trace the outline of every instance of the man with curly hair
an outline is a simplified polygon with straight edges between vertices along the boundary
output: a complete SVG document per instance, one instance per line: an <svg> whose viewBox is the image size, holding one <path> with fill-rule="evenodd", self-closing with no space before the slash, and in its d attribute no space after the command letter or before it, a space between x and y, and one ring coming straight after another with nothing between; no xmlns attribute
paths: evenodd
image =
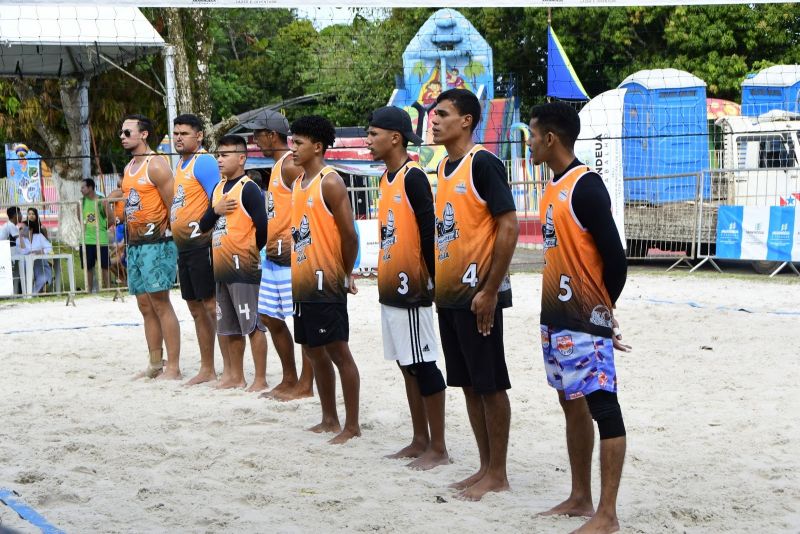
<svg viewBox="0 0 800 534"><path fill-rule="evenodd" d="M358 250L358 240L346 187L340 175L324 161L325 152L335 141L335 129L329 120L319 116L306 116L298 119L291 125L293 163L303 169L303 174L294 183L292 194L291 234L293 239L291 258L295 340L302 345L310 358L316 379L322 411L322 421L309 429L315 432L338 432L329 443L340 444L360 435L359 412L360 376L349 348L349 322L347 310L347 294L356 292L352 273ZM334 364L339 370L345 404L345 425L341 428L336 407Z"/></svg>

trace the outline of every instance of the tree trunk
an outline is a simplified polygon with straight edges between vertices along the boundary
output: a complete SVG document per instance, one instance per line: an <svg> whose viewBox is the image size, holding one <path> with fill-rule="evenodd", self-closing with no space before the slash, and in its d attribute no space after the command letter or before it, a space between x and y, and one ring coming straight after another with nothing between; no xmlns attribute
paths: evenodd
<svg viewBox="0 0 800 534"><path fill-rule="evenodd" d="M186 49L186 42L180 11L176 8L165 8L164 11L167 24L168 34L168 41L173 45L175 53L176 98L178 114L190 113L194 113L194 106L191 83L192 82L189 71L189 64Z"/></svg>
<svg viewBox="0 0 800 534"><path fill-rule="evenodd" d="M209 86L209 63L211 54L213 50L213 42L208 37L208 30L209 22L206 10L200 9L190 9L186 11L188 22L191 26L195 44L194 48L196 61L195 65L194 80L196 109L195 113L199 116L204 126L205 131L210 133L212 129L212 107Z"/></svg>
<svg viewBox="0 0 800 534"><path fill-rule="evenodd" d="M59 91L64 118L69 134L65 137L45 123L41 114L33 120L35 130L45 142L52 159L50 164L60 203L80 200L80 182L82 178L82 164L80 130L80 100L79 81L69 78L59 79ZM59 224L58 239L69 246L78 246L81 240L82 226L77 209L74 204L67 208L60 209L58 219ZM14 79L12 83L20 99L37 99L36 91L24 79Z"/></svg>

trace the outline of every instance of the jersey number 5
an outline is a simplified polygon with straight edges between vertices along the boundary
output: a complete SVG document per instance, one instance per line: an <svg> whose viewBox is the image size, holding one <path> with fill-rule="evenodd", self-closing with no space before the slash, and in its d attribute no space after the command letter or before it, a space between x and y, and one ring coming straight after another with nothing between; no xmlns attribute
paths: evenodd
<svg viewBox="0 0 800 534"><path fill-rule="evenodd" d="M562 274L560 278L559 287L559 292L558 299L563 302L569 301L572 297L573 293L572 289L570 285L571 277Z"/></svg>

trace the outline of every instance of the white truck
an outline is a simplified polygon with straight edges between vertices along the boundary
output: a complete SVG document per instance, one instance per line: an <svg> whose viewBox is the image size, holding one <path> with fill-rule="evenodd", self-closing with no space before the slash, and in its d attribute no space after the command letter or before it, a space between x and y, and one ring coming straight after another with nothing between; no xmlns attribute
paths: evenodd
<svg viewBox="0 0 800 534"><path fill-rule="evenodd" d="M800 137L800 114L778 110L774 110L757 117L731 116L718 119L715 124L721 128L723 136L723 148L720 167L729 173L727 191L719 191L729 204L752 206L771 206L800 205Z"/></svg>

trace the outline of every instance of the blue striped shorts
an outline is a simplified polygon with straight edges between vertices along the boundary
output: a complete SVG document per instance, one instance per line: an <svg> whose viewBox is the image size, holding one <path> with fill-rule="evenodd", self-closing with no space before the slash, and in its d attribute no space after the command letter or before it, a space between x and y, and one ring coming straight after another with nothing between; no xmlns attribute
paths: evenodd
<svg viewBox="0 0 800 534"><path fill-rule="evenodd" d="M291 267L281 266L265 258L262 265L262 276L260 286L258 302L258 313L282 320L292 316L293 312L291 273Z"/></svg>

